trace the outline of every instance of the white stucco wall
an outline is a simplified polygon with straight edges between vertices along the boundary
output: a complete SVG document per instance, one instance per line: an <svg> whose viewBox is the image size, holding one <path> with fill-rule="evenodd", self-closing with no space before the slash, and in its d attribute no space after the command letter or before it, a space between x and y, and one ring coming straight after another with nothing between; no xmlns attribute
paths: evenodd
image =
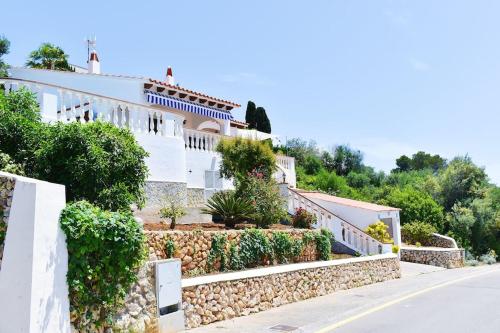
<svg viewBox="0 0 500 333"><path fill-rule="evenodd" d="M327 209L336 215L363 230L364 230L371 224L385 218L391 218L392 220L393 237L396 245L400 245L401 241L400 229L399 210L387 211L375 211L362 208L343 205L328 201L314 198L315 199L310 198L319 205Z"/></svg>
<svg viewBox="0 0 500 333"><path fill-rule="evenodd" d="M136 103L144 104L143 89L144 79L92 74L85 74L72 72L56 71L40 69L34 69L19 67L14 67L9 69L10 77L14 78L41 82L42 83L51 84L71 89L78 90L95 94L114 98Z"/></svg>
<svg viewBox="0 0 500 333"><path fill-rule="evenodd" d="M188 150L186 152L187 188L205 188L205 171L212 171L219 172L221 160L220 154L212 151L200 151ZM221 179L222 189L231 189L233 186L231 180Z"/></svg>
<svg viewBox="0 0 500 333"><path fill-rule="evenodd" d="M184 141L182 137L166 137L135 133L134 135L139 143L149 154L149 157L145 159L149 170L148 180L151 181L178 182L187 182L186 175L186 153Z"/></svg>
<svg viewBox="0 0 500 333"><path fill-rule="evenodd" d="M68 289L66 281L68 258L65 236L59 225L59 215L65 204L65 190L64 186L59 185L0 172L0 177L4 176L15 177L16 180L5 243L2 266L0 273L0 332L11 333L42 333L53 332L70 333L70 323Z"/></svg>

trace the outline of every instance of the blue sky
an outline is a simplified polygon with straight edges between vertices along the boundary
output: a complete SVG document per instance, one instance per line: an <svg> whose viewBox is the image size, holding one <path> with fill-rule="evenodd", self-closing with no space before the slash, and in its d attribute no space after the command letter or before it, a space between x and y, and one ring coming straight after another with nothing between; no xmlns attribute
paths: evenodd
<svg viewBox="0 0 500 333"><path fill-rule="evenodd" d="M5 58L12 65L23 65L29 52L46 41L59 45L69 54L71 63L85 65L86 50L83 40L88 34L95 34L103 72L163 78L167 66L172 65L176 79L182 86L238 102L244 106L234 115L243 119L245 106L249 99L266 108L275 134L314 140L323 147L346 143L363 151L366 163L384 170L393 169L395 157L423 150L450 158L458 154L469 154L477 164L484 166L494 182L500 183L500 26L498 1L388 1L225 1L55 1L8 1L2 4L0 32L11 40L11 53Z"/></svg>

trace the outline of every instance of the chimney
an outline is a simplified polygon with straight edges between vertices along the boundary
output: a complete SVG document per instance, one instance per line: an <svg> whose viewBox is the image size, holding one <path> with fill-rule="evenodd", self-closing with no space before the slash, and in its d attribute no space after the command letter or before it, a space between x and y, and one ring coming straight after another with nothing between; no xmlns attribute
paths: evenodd
<svg viewBox="0 0 500 333"><path fill-rule="evenodd" d="M167 69L166 79L167 79L166 83L173 86L174 84L175 86L175 81L173 75L172 68L169 66Z"/></svg>
<svg viewBox="0 0 500 333"><path fill-rule="evenodd" d="M88 64L88 73L93 74L99 74L101 73L100 68L100 64L97 53L95 50L92 50L89 57Z"/></svg>

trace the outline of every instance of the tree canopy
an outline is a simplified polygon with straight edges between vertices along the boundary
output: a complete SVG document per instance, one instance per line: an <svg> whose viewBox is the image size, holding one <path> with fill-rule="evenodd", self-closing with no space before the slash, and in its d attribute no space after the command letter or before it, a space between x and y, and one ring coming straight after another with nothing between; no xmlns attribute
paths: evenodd
<svg viewBox="0 0 500 333"><path fill-rule="evenodd" d="M2 57L7 54L9 53L10 43L10 41L4 36L0 36L0 77L7 76L7 71L6 73L7 66L5 62L3 61Z"/></svg>
<svg viewBox="0 0 500 333"><path fill-rule="evenodd" d="M26 66L33 68L46 69L69 71L73 70L68 62L68 55L59 47L49 43L43 43L39 48L33 51L29 55L27 63L26 61Z"/></svg>
<svg viewBox="0 0 500 333"><path fill-rule="evenodd" d="M403 155L396 160L397 169L393 170L398 172L405 171L415 171L427 169L431 169L435 172L442 169L446 166L446 159L445 159L438 155L433 155L420 151L414 154L413 154L411 158L405 155Z"/></svg>
<svg viewBox="0 0 500 333"><path fill-rule="evenodd" d="M256 118L256 106L254 102L252 101L248 101L247 106L245 117L245 122L248 123L249 127L249 129L254 129L257 127Z"/></svg>
<svg viewBox="0 0 500 333"><path fill-rule="evenodd" d="M410 157L403 155L396 160L397 167L388 174L381 171L377 172L371 167L364 164L362 153L345 145L338 146L331 151L320 150L314 142L297 138L289 139L285 145L274 149L296 158L297 187L309 190L316 190L338 196L388 205L401 209L400 216L401 224L426 224L435 228L441 233L455 237L459 244L475 255L481 255L492 249L500 253L500 188L490 183L484 169L474 164L469 156L455 157L448 163L443 157L422 152L417 152Z"/></svg>

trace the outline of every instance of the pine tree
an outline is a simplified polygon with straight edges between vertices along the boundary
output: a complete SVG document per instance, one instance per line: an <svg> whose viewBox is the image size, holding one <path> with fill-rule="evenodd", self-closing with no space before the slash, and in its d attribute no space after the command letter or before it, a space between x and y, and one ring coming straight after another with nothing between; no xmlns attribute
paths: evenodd
<svg viewBox="0 0 500 333"><path fill-rule="evenodd" d="M250 129L253 129L257 127L256 116L256 106L254 102L250 101L248 101L245 118L246 123L248 123Z"/></svg>
<svg viewBox="0 0 500 333"><path fill-rule="evenodd" d="M256 112L256 129L262 132L269 133L271 133L271 127L269 119L267 116L265 109L262 107L257 107Z"/></svg>

